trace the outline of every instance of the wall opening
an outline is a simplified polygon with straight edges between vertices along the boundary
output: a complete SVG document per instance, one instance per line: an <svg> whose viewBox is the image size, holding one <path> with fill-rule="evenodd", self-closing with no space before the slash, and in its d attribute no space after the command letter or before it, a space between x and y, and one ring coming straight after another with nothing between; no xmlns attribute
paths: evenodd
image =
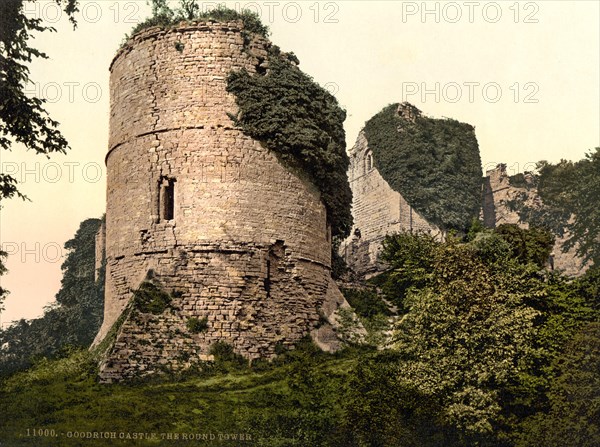
<svg viewBox="0 0 600 447"><path fill-rule="evenodd" d="M285 246L283 240L277 240L268 250L266 258L266 273L264 279L264 289L266 292L268 298L270 298L273 285L277 283L280 272L280 265L283 261L285 257Z"/></svg>
<svg viewBox="0 0 600 447"><path fill-rule="evenodd" d="M267 296L267 298L270 298L271 286L271 259L268 259L266 265L266 270L267 270L265 279L264 280L264 288L266 292ZM268 255L271 256L271 254Z"/></svg>
<svg viewBox="0 0 600 447"><path fill-rule="evenodd" d="M175 204L175 184L176 180L173 178L162 177L159 186L159 216L160 220L174 220Z"/></svg>
<svg viewBox="0 0 600 447"><path fill-rule="evenodd" d="M365 157L365 173L368 173L373 167L373 161L372 154L369 152L368 152Z"/></svg>

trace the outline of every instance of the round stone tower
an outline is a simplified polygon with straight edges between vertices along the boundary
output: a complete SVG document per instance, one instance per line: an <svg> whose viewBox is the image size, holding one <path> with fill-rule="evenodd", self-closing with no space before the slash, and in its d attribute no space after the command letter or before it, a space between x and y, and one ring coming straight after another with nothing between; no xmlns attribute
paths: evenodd
<svg viewBox="0 0 600 447"><path fill-rule="evenodd" d="M320 315L329 315L344 300L330 277L331 244L326 212L318 190L306 177L282 165L273 153L235 127L229 115L238 112L234 96L226 91L227 77L232 70L263 71L270 42L262 37L244 38L242 21L183 24L171 29L150 28L134 36L116 55L110 67L110 137L107 157L106 282L104 323L95 341L100 342L119 319L119 329L103 363L100 374L106 380L116 380L153 370L158 364L178 369L208 358L210 346L218 341L231 344L236 352L250 359L275 355L276 348L290 346L319 326ZM146 280L172 296L169 305L160 313L127 312L133 292Z"/></svg>

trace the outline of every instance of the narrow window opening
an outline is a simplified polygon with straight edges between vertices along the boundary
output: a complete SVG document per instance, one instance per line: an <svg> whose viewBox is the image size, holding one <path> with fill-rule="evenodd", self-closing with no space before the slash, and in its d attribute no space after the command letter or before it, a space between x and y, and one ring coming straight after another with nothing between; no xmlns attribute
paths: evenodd
<svg viewBox="0 0 600 447"><path fill-rule="evenodd" d="M175 179L171 178L162 178L160 184L160 220L174 220L175 185Z"/></svg>
<svg viewBox="0 0 600 447"><path fill-rule="evenodd" d="M266 254L266 273L263 280L264 285L264 289L268 298L270 298L273 286L279 281L278 273L280 266L280 264L285 256L285 246L283 241L277 240L269 249Z"/></svg>
<svg viewBox="0 0 600 447"><path fill-rule="evenodd" d="M372 154L369 153L366 158L366 171L368 172L372 169L373 165Z"/></svg>
<svg viewBox="0 0 600 447"><path fill-rule="evenodd" d="M271 286L271 261L272 260L268 259L266 265L267 269L266 276L264 280L264 288L266 292L267 296L267 298L270 298Z"/></svg>

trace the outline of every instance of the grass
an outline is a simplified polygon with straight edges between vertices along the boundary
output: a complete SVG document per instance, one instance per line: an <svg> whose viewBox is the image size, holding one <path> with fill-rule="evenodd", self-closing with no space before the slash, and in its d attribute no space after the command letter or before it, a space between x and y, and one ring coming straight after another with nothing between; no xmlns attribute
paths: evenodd
<svg viewBox="0 0 600 447"><path fill-rule="evenodd" d="M322 445L329 424L340 418L340 393L348 373L355 367L358 357L356 350L334 355L322 353L315 354L312 348L301 348L281 357L271 364L259 364L257 368L234 366L230 363L216 363L210 372L158 378L127 384L98 384L96 377L96 364L89 352L79 351L66 358L52 361L44 360L29 370L12 376L0 383L0 445L13 447L26 446L44 447L97 446L165 446L186 444L296 446ZM205 434L209 440L182 440L190 434ZM244 434L244 440L225 440L223 434ZM90 439L75 438L74 433L82 434ZM133 439L133 433L143 433L142 438ZM113 432L116 439L109 438Z"/></svg>

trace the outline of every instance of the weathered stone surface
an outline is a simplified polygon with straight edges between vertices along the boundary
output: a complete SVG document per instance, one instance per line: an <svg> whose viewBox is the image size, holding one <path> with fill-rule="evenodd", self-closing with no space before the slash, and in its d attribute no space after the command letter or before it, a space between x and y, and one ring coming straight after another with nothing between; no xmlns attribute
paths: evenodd
<svg viewBox="0 0 600 447"><path fill-rule="evenodd" d="M444 237L440 230L428 222L412 208L400 194L392 189L382 177L374 166L372 155L363 131L361 131L355 144L350 153L351 163L348 174L353 195L353 206L354 227L351 236L341 244L340 253L348 264L359 276L367 278L385 270L386 266L378 259L382 242L387 235L403 231L422 231L429 232L440 239ZM482 216L485 227L494 228L502 224L517 224L524 228L528 228L528 223L521 222L518 213L510 209L507 203L523 193L527 193L527 203L531 206L541 206L541 199L535 190L515 187L510 185L505 165L500 165L495 169L488 171L484 179L482 207ZM576 247L563 253L563 247L569 235L557 236L552 256L553 268L571 276L581 275L588 268L576 254Z"/></svg>
<svg viewBox="0 0 600 447"><path fill-rule="evenodd" d="M111 103L109 151L107 157L106 268L105 320L95 342L101 341L129 303L134 289L147 279L174 295L171 307L158 316L132 312L125 321L101 368L101 379L109 381L155 372L162 366L176 371L208 358L209 347L218 340L231 344L236 352L248 358L273 358L276 345L291 346L319 325L319 311L326 296L337 295L338 302L346 302L330 277L331 245L325 208L314 185L284 167L271 152L236 128L227 114L238 111L233 96L226 92L226 78L231 70L245 69L252 74L266 56L269 41L256 37L245 47L240 22L222 23L211 22L163 30L154 27L137 35L118 52L111 66ZM207 319L207 330L191 334L185 323L191 318Z"/></svg>
<svg viewBox="0 0 600 447"><path fill-rule="evenodd" d="M408 204L401 194L393 190L374 166L373 157L363 130L361 131L354 146L349 153L351 163L349 168L348 175L353 196L352 209L354 220L354 226L350 237L342 243L340 252L350 267L361 276L369 277L385 269L378 258L381 249L381 245L386 235L404 231L425 231L442 237L440 230L435 226L429 223L416 211Z"/></svg>
<svg viewBox="0 0 600 447"><path fill-rule="evenodd" d="M95 237L95 280L98 281L100 276L100 271L105 260L106 230L104 221L102 222L98 231Z"/></svg>
<svg viewBox="0 0 600 447"><path fill-rule="evenodd" d="M523 228L528 228L530 224L521 221L518 213L509 207L508 203L521 195L525 195L527 205L533 207L543 206L541 200L534 187L527 189L514 186L510 184L505 164L500 164L494 169L487 171L484 179L483 206L482 212L484 224L491 229L503 224L516 224ZM583 274L589 266L583 264L582 259L576 255L576 246L563 253L563 247L568 237L568 233L563 236L557 236L552 254L552 264L548 267L561 271L568 276L577 276Z"/></svg>

